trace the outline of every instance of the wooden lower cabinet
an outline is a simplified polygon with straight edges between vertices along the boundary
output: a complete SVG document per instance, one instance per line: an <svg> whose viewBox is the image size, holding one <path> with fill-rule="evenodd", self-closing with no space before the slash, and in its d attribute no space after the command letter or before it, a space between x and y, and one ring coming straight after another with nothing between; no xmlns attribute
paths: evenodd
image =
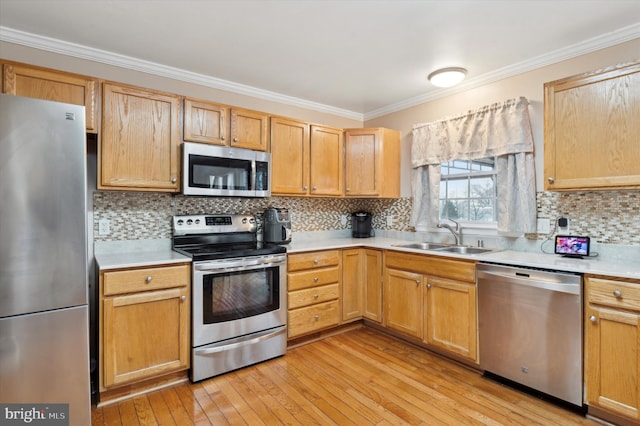
<svg viewBox="0 0 640 426"><path fill-rule="evenodd" d="M627 282L586 276L585 281L585 383L586 394L585 401L590 407L596 407L601 410L636 422L640 421L640 281Z"/></svg>
<svg viewBox="0 0 640 426"><path fill-rule="evenodd" d="M328 250L330 251L311 252L289 255L287 280L288 290L288 337L293 338L339 325L340 321L340 298L341 258L339 250Z"/></svg>
<svg viewBox="0 0 640 426"><path fill-rule="evenodd" d="M111 271L101 271L100 276L100 384L100 392L123 385L138 382L189 368L190 328L190 264Z"/></svg>
<svg viewBox="0 0 640 426"><path fill-rule="evenodd" d="M382 319L382 252L377 250L359 248L355 249L342 250L342 322L365 318L380 323Z"/></svg>
<svg viewBox="0 0 640 426"><path fill-rule="evenodd" d="M423 308L422 295L423 274L388 268L386 267L384 275L384 325L389 328L406 334L413 337L422 338L422 312Z"/></svg>
<svg viewBox="0 0 640 426"><path fill-rule="evenodd" d="M476 292L475 284L456 281L434 277L427 277L426 292L424 296L424 341L430 345L441 348L472 360L477 360L477 335Z"/></svg>
<svg viewBox="0 0 640 426"><path fill-rule="evenodd" d="M430 346L477 363L477 323L475 275L475 263L471 261L453 260L435 256L418 255L389 251L385 252L384 287L383 297L384 303L384 326L421 340Z"/></svg>

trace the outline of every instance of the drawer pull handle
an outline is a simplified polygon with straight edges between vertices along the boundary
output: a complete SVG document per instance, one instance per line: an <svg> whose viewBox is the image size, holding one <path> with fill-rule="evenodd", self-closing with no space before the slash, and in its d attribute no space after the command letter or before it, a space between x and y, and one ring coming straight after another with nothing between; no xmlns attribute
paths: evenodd
<svg viewBox="0 0 640 426"><path fill-rule="evenodd" d="M597 321L597 317L595 315L591 315L589 318L589 319L592 323L596 323Z"/></svg>
<svg viewBox="0 0 640 426"><path fill-rule="evenodd" d="M150 283L152 280L152 276L147 276L145 280L146 283Z"/></svg>
<svg viewBox="0 0 640 426"><path fill-rule="evenodd" d="M319 262L319 260L318 259L314 259L313 263L317 265Z"/></svg>
<svg viewBox="0 0 640 426"><path fill-rule="evenodd" d="M615 290L614 289L613 294L616 298L620 298L622 295L621 291L619 290Z"/></svg>
<svg viewBox="0 0 640 426"><path fill-rule="evenodd" d="M314 299L318 299L319 295L318 294L314 294L313 298L314 296Z"/></svg>
<svg viewBox="0 0 640 426"><path fill-rule="evenodd" d="M315 315L314 318L316 321L319 320L320 316L319 315Z"/></svg>
<svg viewBox="0 0 640 426"><path fill-rule="evenodd" d="M186 302L186 296L184 295L180 297L180 300L184 302L185 300Z"/></svg>
<svg viewBox="0 0 640 426"><path fill-rule="evenodd" d="M431 288L431 284L427 284L426 287L430 289Z"/></svg>
<svg viewBox="0 0 640 426"><path fill-rule="evenodd" d="M415 282L418 286L419 285L421 281L417 279L416 278Z"/></svg>
<svg viewBox="0 0 640 426"><path fill-rule="evenodd" d="M314 277L313 280L314 282L318 282L319 278L318 277Z"/></svg>

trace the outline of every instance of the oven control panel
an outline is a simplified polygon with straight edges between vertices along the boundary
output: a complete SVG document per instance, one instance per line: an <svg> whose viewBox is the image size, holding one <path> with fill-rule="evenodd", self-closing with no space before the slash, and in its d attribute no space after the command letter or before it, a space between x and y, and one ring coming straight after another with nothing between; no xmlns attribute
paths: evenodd
<svg viewBox="0 0 640 426"><path fill-rule="evenodd" d="M173 235L207 234L240 232L256 232L257 226L255 216L248 214L203 214L199 215L183 215L173 216Z"/></svg>

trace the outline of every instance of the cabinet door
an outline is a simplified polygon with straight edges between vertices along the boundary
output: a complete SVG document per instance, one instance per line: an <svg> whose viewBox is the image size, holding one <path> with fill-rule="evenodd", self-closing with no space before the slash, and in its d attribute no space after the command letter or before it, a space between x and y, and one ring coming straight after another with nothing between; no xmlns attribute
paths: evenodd
<svg viewBox="0 0 640 426"><path fill-rule="evenodd" d="M268 151L269 147L268 142L268 115L260 112L241 109L231 109L231 123L230 127L231 139L231 146L233 147L249 149L261 151Z"/></svg>
<svg viewBox="0 0 640 426"><path fill-rule="evenodd" d="M364 297L363 316L368 319L379 323L382 322L382 251L365 249L363 251L364 269L363 267L364 275L363 283L364 285Z"/></svg>
<svg viewBox="0 0 640 426"><path fill-rule="evenodd" d="M419 274L387 268L386 267L384 279L384 313L385 325L390 328L418 338L422 337L422 290L423 276Z"/></svg>
<svg viewBox="0 0 640 426"><path fill-rule="evenodd" d="M342 195L343 163L343 143L342 130L338 129L318 126L311 126L310 147L310 194L320 196L337 196Z"/></svg>
<svg viewBox="0 0 640 426"><path fill-rule="evenodd" d="M365 275L364 270L364 254L362 249L353 249L351 250L343 250L342 255L342 320L347 321L361 318L363 314L364 280Z"/></svg>
<svg viewBox="0 0 640 426"><path fill-rule="evenodd" d="M585 315L585 365L586 399L587 404L592 405L636 421L640 420L640 393L638 386L640 375L640 315L636 313L631 313L588 305Z"/></svg>
<svg viewBox="0 0 640 426"><path fill-rule="evenodd" d="M545 84L545 190L628 188L640 187L640 104L640 62L598 71Z"/></svg>
<svg viewBox="0 0 640 426"><path fill-rule="evenodd" d="M349 129L345 131L345 195L363 197L384 197L391 198L400 196L400 135L398 131L382 128L373 128L371 129Z"/></svg>
<svg viewBox="0 0 640 426"><path fill-rule="evenodd" d="M217 104L187 99L184 100L184 118L183 123L184 131L183 140L189 141L219 145L228 145L228 138L226 125L228 124L228 108Z"/></svg>
<svg viewBox="0 0 640 426"><path fill-rule="evenodd" d="M103 380L103 387L115 386L152 377L166 373L189 368L189 294L188 287L105 298L103 302Z"/></svg>
<svg viewBox="0 0 640 426"><path fill-rule="evenodd" d="M180 186L178 176L179 154L179 131L178 127L179 97L175 95L165 94L127 86L105 83L103 93L103 111L102 134L99 161L99 189L124 189L175 192L179 191Z"/></svg>
<svg viewBox="0 0 640 426"><path fill-rule="evenodd" d="M2 92L14 95L67 103L85 106L86 120L86 128L88 132L97 133L97 122L96 111L97 99L96 95L97 85L97 80L88 77L56 71L14 64L3 64L3 77Z"/></svg>
<svg viewBox="0 0 640 426"><path fill-rule="evenodd" d="M372 130L367 132L363 132L349 131L345 132L345 191L346 195L359 196L377 196L379 191L379 186L378 177L383 171L378 169L377 159L380 157L380 137L378 131Z"/></svg>
<svg viewBox="0 0 640 426"><path fill-rule="evenodd" d="M476 316L476 289L474 284L468 284L441 278L427 277L427 290L425 294L424 331L426 343L453 352L476 362L477 323Z"/></svg>
<svg viewBox="0 0 640 426"><path fill-rule="evenodd" d="M309 176L309 124L293 120L271 117L271 144L272 166L272 195L303 195L308 194Z"/></svg>

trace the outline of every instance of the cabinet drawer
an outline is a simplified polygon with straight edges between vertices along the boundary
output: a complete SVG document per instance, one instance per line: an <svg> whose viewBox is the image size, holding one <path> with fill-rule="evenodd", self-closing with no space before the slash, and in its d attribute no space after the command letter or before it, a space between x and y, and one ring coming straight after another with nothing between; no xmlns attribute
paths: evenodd
<svg viewBox="0 0 640 426"><path fill-rule="evenodd" d="M587 277L586 281L587 287L587 295L589 303L609 306L613 307L640 311L640 283L635 284L626 282Z"/></svg>
<svg viewBox="0 0 640 426"><path fill-rule="evenodd" d="M289 255L288 258L288 271L297 271L306 269L319 268L330 266L335 266L339 265L340 257L339 251L335 250L330 251L314 252Z"/></svg>
<svg viewBox="0 0 640 426"><path fill-rule="evenodd" d="M288 335L290 338L329 327L338 325L339 321L339 302L336 300L290 311L288 315Z"/></svg>
<svg viewBox="0 0 640 426"><path fill-rule="evenodd" d="M290 292L288 294L288 308L293 309L314 304L328 301L336 299L339 297L339 284L332 284L330 285L322 286Z"/></svg>
<svg viewBox="0 0 640 426"><path fill-rule="evenodd" d="M177 266L137 269L121 271L103 272L103 293L105 296L117 294L187 286L190 281L190 265L181 265Z"/></svg>
<svg viewBox="0 0 640 426"><path fill-rule="evenodd" d="M323 285L337 283L339 282L340 274L340 270L337 266L332 268L329 268L291 273L288 274L288 291L296 290Z"/></svg>

